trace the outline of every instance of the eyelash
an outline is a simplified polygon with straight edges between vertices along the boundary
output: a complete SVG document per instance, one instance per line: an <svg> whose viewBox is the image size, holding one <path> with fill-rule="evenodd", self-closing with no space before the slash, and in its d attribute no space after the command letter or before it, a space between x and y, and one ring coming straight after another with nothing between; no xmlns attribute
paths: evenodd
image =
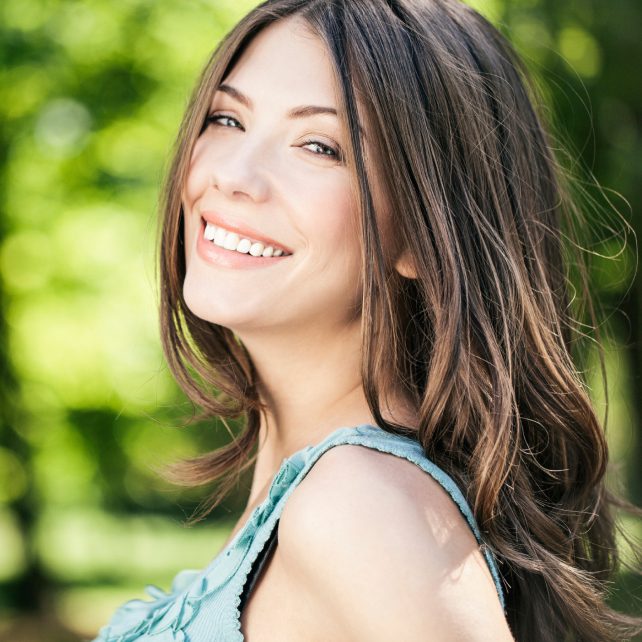
<svg viewBox="0 0 642 642"><path fill-rule="evenodd" d="M343 157L341 150L328 145L312 139L308 139L303 142L303 145L314 144L331 152L333 154L310 152L318 156L323 156L333 160L342 161ZM232 117L221 113L214 113L207 116L203 129L207 128L208 125L212 124L216 126L224 126L217 123L216 120L224 118L234 122L240 125L239 121Z"/></svg>

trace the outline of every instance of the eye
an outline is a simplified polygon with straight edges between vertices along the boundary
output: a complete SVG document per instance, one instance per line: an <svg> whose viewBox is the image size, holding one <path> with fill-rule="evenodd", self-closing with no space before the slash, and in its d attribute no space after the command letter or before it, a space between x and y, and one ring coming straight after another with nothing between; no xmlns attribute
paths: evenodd
<svg viewBox="0 0 642 642"><path fill-rule="evenodd" d="M315 146L322 151L318 152L312 152L313 154L322 156L326 156L331 159L342 160L342 154L340 150L315 140L307 140L303 142L303 146L310 145Z"/></svg>
<svg viewBox="0 0 642 642"><path fill-rule="evenodd" d="M239 121L232 117L221 113L214 113L207 116L204 124L204 128L211 124L218 126L225 127L229 127L228 125L220 123L219 121L227 121L232 122L237 124L232 126L232 128L238 128L242 129L242 127L239 122Z"/></svg>

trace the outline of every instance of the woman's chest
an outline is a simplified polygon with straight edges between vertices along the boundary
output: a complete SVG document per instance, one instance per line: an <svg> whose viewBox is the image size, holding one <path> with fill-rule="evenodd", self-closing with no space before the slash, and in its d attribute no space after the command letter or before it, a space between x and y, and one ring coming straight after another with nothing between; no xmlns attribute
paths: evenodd
<svg viewBox="0 0 642 642"><path fill-rule="evenodd" d="M303 586L286 572L278 545L266 559L260 575L241 613L241 628L245 642L326 642L330 639L334 642L352 642L345 632L339 630L331 614L323 610L314 598L314 587Z"/></svg>

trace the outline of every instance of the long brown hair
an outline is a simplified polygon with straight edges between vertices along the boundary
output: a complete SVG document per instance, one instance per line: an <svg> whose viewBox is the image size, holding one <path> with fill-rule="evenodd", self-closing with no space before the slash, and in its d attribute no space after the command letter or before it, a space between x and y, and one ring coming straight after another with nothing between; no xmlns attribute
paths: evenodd
<svg viewBox="0 0 642 642"><path fill-rule="evenodd" d="M342 117L349 136L348 155L359 199L363 259L362 340L362 379L372 415L383 430L411 435L421 443L427 456L452 476L468 497L487 544L498 559L507 597L507 616L516 640L540 642L622 640L642 631L642 620L613 611L605 602L608 587L619 563L613 505L640 514L635 507L606 489L607 444L574 353L586 327L598 328L580 255L572 255L581 214L541 116L537 92L524 67L505 38L479 14L455 0L267 0L242 19L218 46L203 72L183 120L161 200L162 226L159 242L162 341L169 365L180 385L205 416L246 420L229 445L176 466L174 476L191 485L220 482L204 513L218 504L253 459L263 407L251 358L231 330L200 319L188 309L182 295L185 266L181 194L194 144L201 131L215 90L258 32L275 21L297 14L324 41L335 69ZM409 252L417 278L404 278L386 263L372 188L375 181L390 207L396 235ZM418 411L419 431L385 421L378 406L384 392L402 389ZM368 154L358 132L359 112L367 126ZM571 270L578 293L571 301Z"/></svg>

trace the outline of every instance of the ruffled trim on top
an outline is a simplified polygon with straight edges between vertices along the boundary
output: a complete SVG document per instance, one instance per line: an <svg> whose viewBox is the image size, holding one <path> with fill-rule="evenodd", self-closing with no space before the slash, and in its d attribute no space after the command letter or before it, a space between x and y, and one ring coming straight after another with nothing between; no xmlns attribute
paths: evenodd
<svg viewBox="0 0 642 642"><path fill-rule="evenodd" d="M309 446L295 453L289 458L285 459L273 481L266 500L259 508L263 508L257 516L256 529L270 519L271 523L269 527L265 527L262 531L254 530L257 535L254 539L253 554L248 556L244 561L244 568L239 574L239 578L233 604L233 626L239 642L243 641L244 637L241 631L241 615L240 606L242 593L250 571L259 554L263 549L274 528L279 515L275 513L276 505L288 494L287 490L295 487L291 484L305 467L309 459L310 451L315 447Z"/></svg>
<svg viewBox="0 0 642 642"><path fill-rule="evenodd" d="M132 600L117 609L108 625L102 628L95 642L142 642L144 636L157 642L200 642L191 639L186 631L206 597L218 590L237 574L233 607L224 615L230 630L236 633L234 642L242 642L240 602L243 589L250 571L258 555L265 545L281 512L276 509L279 502L284 502L297 485L293 483L315 456L340 443L361 443L356 434L380 433L381 429L366 424L355 427L339 428L317 445L306 447L284 460L271 485L266 499L253 512L233 541L202 571L183 571L177 574L168 593L154 586L147 586L145 590L154 601ZM426 458L420 443L408 437L395 435L400 441L404 441L411 451L400 455L418 464L444 487L459 507L472 528L486 558L497 587L501 605L506 608L495 557L483 540L482 535L462 492L451 477ZM383 452L390 452L390 443L368 444Z"/></svg>
<svg viewBox="0 0 642 642"><path fill-rule="evenodd" d="M240 629L240 604L242 590L254 560L268 539L271 529L258 530L267 520L296 476L305 466L308 453L313 447L309 446L284 460L272 483L267 498L253 512L234 540L202 571L187 570L179 572L172 582L170 591L166 592L151 584L144 589L153 600L130 600L117 609L108 625L102 628L94 642L138 642L146 636L158 642L191 642L186 629L199 610L200 605L207 596L218 590L243 567L239 575L238 591L233 603L235 628L242 641ZM250 549L255 550L251 560L248 556Z"/></svg>

